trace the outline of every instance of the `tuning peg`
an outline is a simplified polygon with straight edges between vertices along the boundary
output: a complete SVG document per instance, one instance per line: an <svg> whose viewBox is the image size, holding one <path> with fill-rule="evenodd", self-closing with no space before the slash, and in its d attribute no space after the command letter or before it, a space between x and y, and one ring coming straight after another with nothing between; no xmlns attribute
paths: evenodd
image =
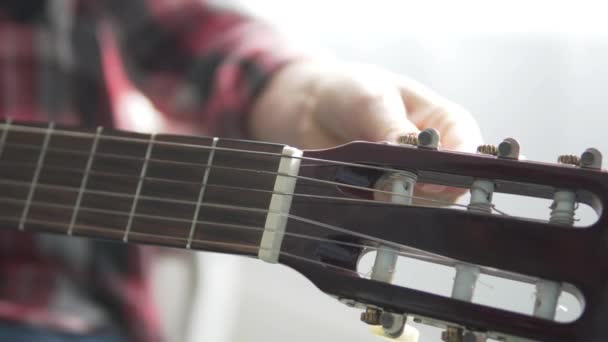
<svg viewBox="0 0 608 342"><path fill-rule="evenodd" d="M602 163L602 155L600 151L594 148L587 148L582 154L580 158L580 166L584 168L601 169Z"/></svg>
<svg viewBox="0 0 608 342"><path fill-rule="evenodd" d="M451 296L452 298L468 302L472 301L477 281L480 273L480 269L477 265L462 263L455 264L456 271ZM473 182L470 189L471 195L468 210L474 212L490 214L492 210L492 199L495 186L493 181L482 179L478 179ZM442 340L448 342L462 342L471 340L472 333L463 333L462 328L452 327L448 327L442 334ZM487 151L492 151L490 147L481 149ZM491 145L481 145L485 147Z"/></svg>
<svg viewBox="0 0 608 342"><path fill-rule="evenodd" d="M380 323L383 327L384 335L391 338L397 338L401 336L404 332L405 326L407 320L407 316L388 312L383 312L380 316Z"/></svg>
<svg viewBox="0 0 608 342"><path fill-rule="evenodd" d="M409 134L405 134L398 137L398 143L400 144L418 146L419 143L417 134L415 133L407 133Z"/></svg>
<svg viewBox="0 0 608 342"><path fill-rule="evenodd" d="M404 205L410 205L412 202L413 191L417 180L417 175L413 173L402 171L403 172L385 174L375 185L376 188L384 191L389 190L392 195L387 200L393 203ZM384 331L384 335L394 338L400 336L403 332L406 316L388 312L372 307L367 307L365 312L361 313L361 320L370 325L381 325ZM388 283L392 282L393 277L396 267L398 257L398 253L393 247L384 245L378 248L372 269L371 276L372 280ZM404 135L400 142L412 143L417 139L415 135Z"/></svg>
<svg viewBox="0 0 608 342"><path fill-rule="evenodd" d="M498 149L498 157L502 158L511 159L519 159L520 149L520 144L516 139L512 138L507 138L499 144Z"/></svg>
<svg viewBox="0 0 608 342"><path fill-rule="evenodd" d="M440 134L436 129L432 128L428 128L419 133L418 138L418 146L422 148L433 149L437 149L439 145L440 139Z"/></svg>
<svg viewBox="0 0 608 342"><path fill-rule="evenodd" d="M574 155L559 155L557 161L559 164L563 164L570 165L579 166L580 164L580 159L578 156Z"/></svg>
<svg viewBox="0 0 608 342"><path fill-rule="evenodd" d="M559 190L554 193L554 199L552 204L550 208L552 209L550 215L549 222L551 223L569 226L572 226L574 222L575 211L576 207L576 193L572 191L568 190Z"/></svg>
<svg viewBox="0 0 608 342"><path fill-rule="evenodd" d="M535 289L536 287L535 302L533 312L533 316L553 320L555 317L558 301L562 291L562 287L561 283L540 279L536 282ZM559 189L555 192L550 214L549 223L558 224L564 226L573 226L576 207L576 193L570 190ZM574 156L561 156L557 159L565 164L572 162L578 161L578 157Z"/></svg>
<svg viewBox="0 0 608 342"><path fill-rule="evenodd" d="M442 332L441 336L441 340L447 342L464 342L463 336L463 332L462 328L457 327L449 326L446 330Z"/></svg>
<svg viewBox="0 0 608 342"><path fill-rule="evenodd" d="M380 318L381 312L379 309L371 307L367 307L365 311L361 313L360 320L365 323L369 325L380 325Z"/></svg>
<svg viewBox="0 0 608 342"><path fill-rule="evenodd" d="M410 133L404 134L398 137L397 142L400 144L417 146L422 148L433 149L437 149L439 145L440 141L440 134L436 129L432 128L428 128L421 132L416 135L415 133Z"/></svg>
<svg viewBox="0 0 608 342"><path fill-rule="evenodd" d="M491 155L495 156L498 154L498 150L496 146L497 145L489 144L485 144L477 147L477 152L481 154Z"/></svg>
<svg viewBox="0 0 608 342"><path fill-rule="evenodd" d="M472 184L470 190L471 195L470 200L468 207L468 210L483 213L491 213L492 207L492 199L495 188L494 182L489 180L477 179Z"/></svg>

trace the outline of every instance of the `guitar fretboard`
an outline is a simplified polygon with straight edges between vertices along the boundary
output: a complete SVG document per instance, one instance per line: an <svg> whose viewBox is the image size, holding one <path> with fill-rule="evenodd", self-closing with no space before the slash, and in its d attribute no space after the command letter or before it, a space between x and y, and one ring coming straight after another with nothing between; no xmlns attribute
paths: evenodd
<svg viewBox="0 0 608 342"><path fill-rule="evenodd" d="M0 126L0 225L25 231L48 232L176 247L255 255L260 244L284 146L280 145L237 140L169 135L152 135L102 130L88 130L49 126L34 126L3 122Z"/></svg>

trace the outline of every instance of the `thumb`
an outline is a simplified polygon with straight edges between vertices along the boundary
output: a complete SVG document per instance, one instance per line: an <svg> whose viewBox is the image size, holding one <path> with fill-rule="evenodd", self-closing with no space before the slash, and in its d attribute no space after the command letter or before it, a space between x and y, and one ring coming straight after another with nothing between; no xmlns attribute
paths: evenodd
<svg viewBox="0 0 608 342"><path fill-rule="evenodd" d="M358 134L365 140L377 142L378 141L398 142L399 138L404 135L413 134L417 135L420 132L418 128L409 118L401 97L387 95L383 96L381 99L375 98L374 101L369 101L367 106L361 107L365 109L365 113L359 113L360 117L368 119L362 120L358 128L361 130Z"/></svg>

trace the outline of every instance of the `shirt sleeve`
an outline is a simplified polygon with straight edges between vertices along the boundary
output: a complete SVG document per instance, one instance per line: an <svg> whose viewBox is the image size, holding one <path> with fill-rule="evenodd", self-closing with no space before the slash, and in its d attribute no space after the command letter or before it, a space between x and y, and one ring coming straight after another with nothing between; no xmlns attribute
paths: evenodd
<svg viewBox="0 0 608 342"><path fill-rule="evenodd" d="M170 119L201 126L206 133L226 137L247 138L247 117L256 98L267 84L274 73L286 63L304 54L289 45L284 39L267 24L233 11L215 8L201 0L103 0L111 21L112 30L117 36L121 55L131 80L152 102L159 111Z"/></svg>

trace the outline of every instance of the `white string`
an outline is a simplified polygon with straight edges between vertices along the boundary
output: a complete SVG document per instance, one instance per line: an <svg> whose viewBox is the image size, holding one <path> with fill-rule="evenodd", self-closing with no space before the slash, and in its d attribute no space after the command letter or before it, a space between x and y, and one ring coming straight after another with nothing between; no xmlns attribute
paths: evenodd
<svg viewBox="0 0 608 342"><path fill-rule="evenodd" d="M158 146L170 146L185 147L199 149L234 152L241 153L285 157L280 153L267 152L230 148L205 146L193 144L159 141ZM333 165L351 166L388 172L399 172L402 170L383 167L379 167L370 165L346 162L322 159L318 158L299 156L294 156L290 158L303 160L323 162ZM55 129L53 134L59 134L67 136L91 138L93 134L82 132L71 131L69 130ZM45 132L46 128L41 128L30 126L17 125L13 124L10 130L36 133ZM101 139L108 140L147 143L147 139L113 136L102 136ZM130 157L128 159L136 159Z"/></svg>
<svg viewBox="0 0 608 342"><path fill-rule="evenodd" d="M282 255L304 261L320 265L337 269L361 276L366 277L363 273L350 269L331 264L286 252L280 252ZM225 242L200 239L192 239L193 242L224 246L228 246L252 249L259 249L259 246L250 245L239 243ZM159 238L182 241L187 239L177 237L146 233L138 232L131 232L130 235L135 236ZM88 225L78 224L75 226L87 230L103 232L111 231L118 232L122 234L122 230L107 228L102 228ZM44 221L33 219L28 219L29 223L51 226L65 227L67 225L60 223L51 223ZM15 217L0 216L0 220L16 221L19 220ZM335 243L342 243L339 241L335 241ZM313 237L308 238L315 239Z"/></svg>
<svg viewBox="0 0 608 342"><path fill-rule="evenodd" d="M401 194L390 191L325 180L302 176L297 176L279 172L242 168L214 165L184 162L173 161L162 159L149 158L148 160L154 162L161 162L172 165L187 165L204 168L233 170L245 172L269 174L279 176L290 177L327 185L335 185L341 187L385 194L393 196L434 203L449 206L461 207L467 209L466 205L418 196ZM129 160L143 160L145 159L134 158L118 155L106 153L97 153L96 156ZM94 170L90 173L123 178L136 178L133 176L127 176L114 173L97 171ZM89 155L85 152L54 148L49 148L50 151L85 155ZM54 166L45 166L46 168L58 170L75 172L80 170L78 169ZM159 180L181 183L186 183L199 185L199 182L182 181L170 179L161 179ZM7 144L7 146L18 146L37 150L37 146L22 144ZM32 164L19 162L3 162L5 163L29 166ZM496 211L499 213L505 215L502 211Z"/></svg>
<svg viewBox="0 0 608 342"><path fill-rule="evenodd" d="M272 213L309 224L330 230L346 234L350 236L355 236L384 244L388 244L402 250L409 250L426 255L434 257L438 259L447 259L447 258L424 251L378 238L365 234L353 232L347 229L304 218L296 215L264 209L241 206L236 206L213 203L201 203L202 206L233 210L257 212L263 214ZM161 216L135 213L134 216L139 217L178 222L191 223L193 220ZM128 213L125 211L84 207L80 206L82 210L112 215L128 215ZM195 220L196 224L215 224L232 228L243 229L248 226L233 224L222 224L211 221L199 220ZM44 206L65 209L72 209L72 206L38 201L33 203ZM3 198L0 197L0 202L19 203L23 202L23 200ZM366 246L362 245L362 247L366 247L375 248L372 246ZM257 228L255 229L263 230L263 228Z"/></svg>
<svg viewBox="0 0 608 342"><path fill-rule="evenodd" d="M381 247L361 244L337 240L321 238L303 234L286 232L285 234L292 237L332 243L347 246L370 249L378 251L385 250ZM392 245L399 246L401 255L421 257L431 261L446 261L450 259L444 257L403 245L397 244L393 242ZM203 220L195 220L196 224L214 225L230 229L250 230L263 232L264 228L260 227ZM137 217L185 223L189 223L193 220L171 217L136 213L132 216ZM130 213L124 211L94 208L90 208L81 206L79 210L112 215L123 215L131 217ZM32 204L45 207L60 209L72 209L72 206L39 201L34 201ZM189 239L169 235L155 234L136 232L139 234L144 234L156 237L187 242ZM385 244L386 241L363 234L357 234L340 227L338 231L351 235L359 236L373 241L377 240ZM311 220L306 219L305 223L314 224L332 230L336 230L336 227ZM0 197L0 202L22 204L24 200L10 199ZM124 235L124 230L110 227L104 228L101 227L96 230L103 231L117 231ZM48 222L27 218L26 223L28 221L32 222L39 221L44 225ZM53 225L67 226L67 224L61 223L49 223ZM233 207L224 205L217 204L218 207ZM262 212L272 212L268 210L257 209ZM283 214L292 218L296 219L299 217ZM75 227L88 225L74 224ZM9 217L3 216L3 218L13 220ZM129 235L136 234L132 230ZM191 242L198 242L195 238Z"/></svg>

